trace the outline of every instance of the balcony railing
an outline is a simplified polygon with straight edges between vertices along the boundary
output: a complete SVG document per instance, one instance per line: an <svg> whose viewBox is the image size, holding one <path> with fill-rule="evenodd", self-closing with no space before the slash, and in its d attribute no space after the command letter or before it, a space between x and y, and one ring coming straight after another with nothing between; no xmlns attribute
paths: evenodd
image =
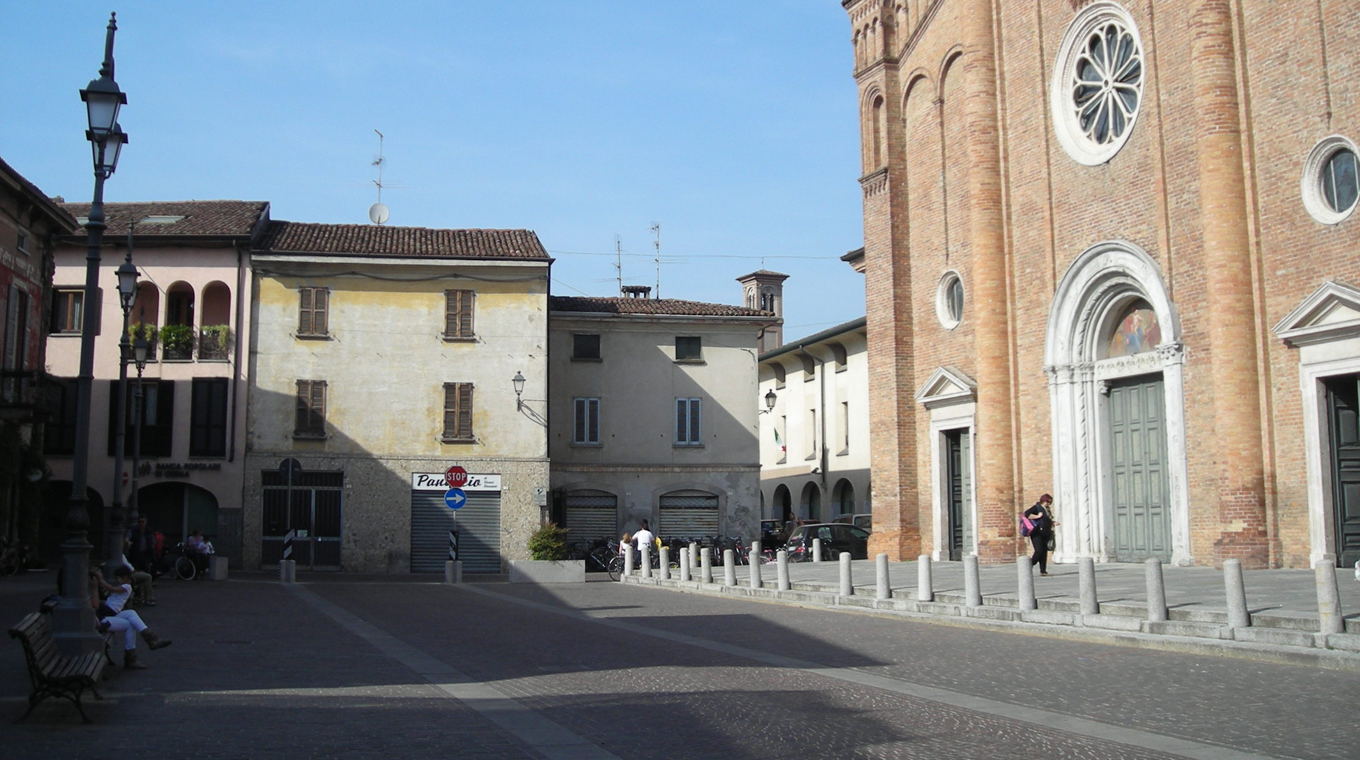
<svg viewBox="0 0 1360 760"><path fill-rule="evenodd" d="M205 326L199 334L198 357L200 361L227 360L231 341L231 331L227 326L218 325L216 326Z"/></svg>

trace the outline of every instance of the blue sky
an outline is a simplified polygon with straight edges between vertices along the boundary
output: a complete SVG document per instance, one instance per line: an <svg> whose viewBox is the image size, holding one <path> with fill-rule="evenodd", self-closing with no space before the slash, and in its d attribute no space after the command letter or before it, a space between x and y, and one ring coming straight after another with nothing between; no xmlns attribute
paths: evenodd
<svg viewBox="0 0 1360 760"><path fill-rule="evenodd" d="M737 277L762 266L792 275L786 284L786 336L793 339L864 315L863 279L838 258L862 244L858 143L848 18L836 0L571 0L408 2L123 2L6 3L0 77L0 156L49 194L88 202L93 186L80 89L98 74L108 13L117 10L116 79L130 99L119 120L131 139L105 192L107 201L238 199L270 201L274 218L308 222L367 223L367 209L376 199L377 128L384 133L383 200L391 209L390 225L534 229L554 257L555 294L616 295L615 235L622 241L624 284L656 284L652 223L661 225L662 296L737 304Z"/></svg>

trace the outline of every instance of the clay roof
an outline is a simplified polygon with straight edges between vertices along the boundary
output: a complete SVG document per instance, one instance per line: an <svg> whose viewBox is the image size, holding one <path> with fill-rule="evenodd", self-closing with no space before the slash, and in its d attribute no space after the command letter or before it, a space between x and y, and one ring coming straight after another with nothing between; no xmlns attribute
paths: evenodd
<svg viewBox="0 0 1360 760"><path fill-rule="evenodd" d="M136 236L251 236L262 217L268 215L268 202L227 200L211 201L192 201L104 203L106 235L115 236L126 234L129 222L136 222L135 232ZM62 207L75 217L84 219L90 211L90 203L62 203Z"/></svg>
<svg viewBox="0 0 1360 760"><path fill-rule="evenodd" d="M789 275L766 269L761 269L739 277L735 278L738 282L755 277L763 277L772 278L787 279Z"/></svg>
<svg viewBox="0 0 1360 760"><path fill-rule="evenodd" d="M493 258L549 260L548 254L533 231L520 229L497 230L477 229L433 229L429 228L347 224L326 224L274 221L269 223L259 246L261 253L349 254L368 256L429 256L463 258Z"/></svg>
<svg viewBox="0 0 1360 760"><path fill-rule="evenodd" d="M588 313L601 313L646 315L737 317L774 317L773 313L759 310L723 304L706 303L675 299L655 299L607 297L552 296L549 300L549 311Z"/></svg>
<svg viewBox="0 0 1360 760"><path fill-rule="evenodd" d="M61 231L72 232L78 231L79 227L72 215L44 193L35 185L14 169L4 160L0 158L0 178L7 180L7 184L11 184L17 193L27 197L28 201L42 208L42 210Z"/></svg>

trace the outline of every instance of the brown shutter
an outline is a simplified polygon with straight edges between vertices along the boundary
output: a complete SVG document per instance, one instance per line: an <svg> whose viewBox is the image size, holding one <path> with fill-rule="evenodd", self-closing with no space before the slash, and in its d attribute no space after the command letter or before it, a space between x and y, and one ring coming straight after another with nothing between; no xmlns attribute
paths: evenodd
<svg viewBox="0 0 1360 760"><path fill-rule="evenodd" d="M445 292L446 296L445 325L445 337L451 339L464 339L473 337L474 292L470 290L450 290Z"/></svg>
<svg viewBox="0 0 1360 760"><path fill-rule="evenodd" d="M461 292L461 298L459 318L459 337L464 338L470 338L474 336L473 327L474 301L474 295L471 290Z"/></svg>
<svg viewBox="0 0 1360 760"><path fill-rule="evenodd" d="M300 306L299 315L298 333L304 335L308 335L312 334L313 289L304 287L299 289ZM299 381L299 387L301 387L301 381Z"/></svg>
<svg viewBox="0 0 1360 760"><path fill-rule="evenodd" d="M328 335L328 289L322 288L316 288L314 296L313 315L313 334L320 335Z"/></svg>
<svg viewBox="0 0 1360 760"><path fill-rule="evenodd" d="M448 439L455 437L457 427L457 384L446 383L444 387L444 421L443 438Z"/></svg>
<svg viewBox="0 0 1360 760"><path fill-rule="evenodd" d="M469 440L473 438L473 383L461 383L459 387L459 416L458 437Z"/></svg>

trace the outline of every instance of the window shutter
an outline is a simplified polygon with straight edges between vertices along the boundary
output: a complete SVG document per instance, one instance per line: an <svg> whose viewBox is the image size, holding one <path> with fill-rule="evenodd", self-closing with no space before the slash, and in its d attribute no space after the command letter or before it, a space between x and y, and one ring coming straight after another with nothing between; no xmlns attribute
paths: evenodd
<svg viewBox="0 0 1360 760"><path fill-rule="evenodd" d="M474 295L472 291L461 291L461 298L458 329L459 329L459 337L466 338L474 337L473 329Z"/></svg>
<svg viewBox="0 0 1360 760"><path fill-rule="evenodd" d="M599 427L599 399L589 399L587 403L588 411L588 421L589 429L588 442L597 444L600 442Z"/></svg>
<svg viewBox="0 0 1360 760"><path fill-rule="evenodd" d="M298 333L305 335L312 334L313 292L311 288L304 287L299 289L299 293L300 303Z"/></svg>
<svg viewBox="0 0 1360 760"><path fill-rule="evenodd" d="M446 292L445 338L469 338L473 337L474 292L470 290L450 290Z"/></svg>
<svg viewBox="0 0 1360 760"><path fill-rule="evenodd" d="M309 426L311 432L318 435L324 433L326 385L324 381L312 381L310 392L310 409Z"/></svg>
<svg viewBox="0 0 1360 760"><path fill-rule="evenodd" d="M473 383L461 383L458 390L459 416L458 437L464 439L473 439L473 421L472 417L473 407Z"/></svg>
<svg viewBox="0 0 1360 760"><path fill-rule="evenodd" d="M701 400L697 398L690 399L689 409L690 413L689 436L689 443L698 444L701 442Z"/></svg>
<svg viewBox="0 0 1360 760"><path fill-rule="evenodd" d="M310 396L310 383L307 381L298 380L297 385L296 411L295 418L295 435L302 434L307 431L307 426Z"/></svg>
<svg viewBox="0 0 1360 760"><path fill-rule="evenodd" d="M675 443L682 444L688 441L688 429L687 425L688 415L688 399L676 399L676 416Z"/></svg>
<svg viewBox="0 0 1360 760"><path fill-rule="evenodd" d="M580 398L576 398L574 406L575 406L574 443L586 443L586 411L588 404L588 399Z"/></svg>
<svg viewBox="0 0 1360 760"><path fill-rule="evenodd" d="M314 294L312 328L313 334L322 335L328 334L328 290L324 288L315 288Z"/></svg>

